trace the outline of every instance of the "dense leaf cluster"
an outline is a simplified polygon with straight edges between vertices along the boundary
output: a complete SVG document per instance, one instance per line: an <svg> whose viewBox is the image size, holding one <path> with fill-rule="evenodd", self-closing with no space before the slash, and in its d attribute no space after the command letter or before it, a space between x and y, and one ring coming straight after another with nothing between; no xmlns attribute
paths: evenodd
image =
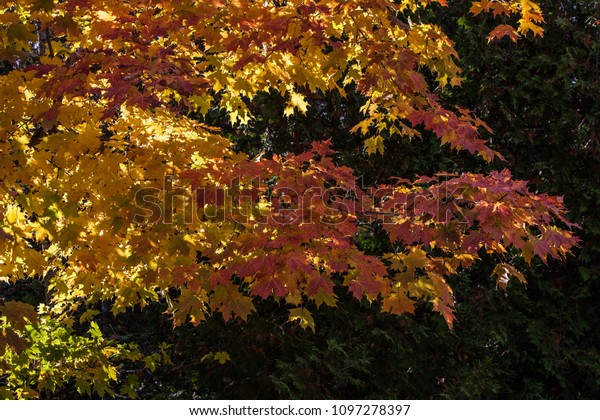
<svg viewBox="0 0 600 420"><path fill-rule="evenodd" d="M475 110L493 128L493 143L506 157L516 177L531 180L532 189L563 195L570 211L569 217L583 226L581 246L566 263L536 263L526 271L528 286L511 283L506 291L495 290L493 283L484 273L490 263L481 263L470 273L453 279L458 305L456 328L450 330L425 307L400 322L343 298L336 309L316 312L317 333L289 330L284 314L276 315L276 305L267 303L244 325L233 324L223 331L219 322L211 321L200 330L187 328L177 331L177 375L170 381L171 368L165 368L148 395L171 395L228 398L335 398L596 398L600 397L600 336L597 329L600 292L600 221L597 210L600 205L600 86L597 76L600 69L599 3L580 0L548 0L540 2L546 20L544 38L535 40L486 42L495 22L485 18L464 17L467 2L436 11L438 20L456 42L467 81L447 97ZM299 144L326 134L342 152L340 159L358 169L368 182L393 174L404 177L443 170L472 169L481 165L467 157L451 158L430 142L387 142L386 166L360 153L361 140L343 135L350 120L359 121L360 97L354 105L342 105L333 94L301 116L287 122L278 118L280 106L275 99L260 101L262 119L258 119L252 129L230 133L246 151L264 147L259 133L268 133L268 146L279 154L289 146L284 139L291 134ZM222 365L214 363L195 365L192 357L197 347L230 351L234 363ZM390 251L380 228L371 226L361 232L360 241L365 250L375 254Z"/></svg>
<svg viewBox="0 0 600 420"><path fill-rule="evenodd" d="M1 388L6 397L71 397L75 395L156 398L583 398L600 396L597 320L600 221L595 207L600 204L598 73L600 51L598 3L579 0L539 1L546 20L541 40L540 11L532 2L444 2L395 2L392 9L368 2L355 12L337 1L329 7L310 2L295 9L278 5L267 15L257 6L235 0L231 14L222 13L225 2L171 3L175 14L152 4L143 10L125 2L113 13L86 14L93 1L61 2L65 14L52 14L53 2L34 3L32 20L20 5L7 2L3 55L4 95L15 94L5 107L4 181L12 183L4 198L3 249L14 252L1 271L11 284L2 286ZM252 196L251 220L214 223L207 214L192 228L181 223L134 224L130 204L135 188L159 185L166 174L178 174L200 188L226 184L224 176L240 172L239 184ZM396 195L360 212L379 215L370 219L359 217L324 234L291 224L284 226L259 224L262 208L288 209L274 192L277 186L340 187L361 195L379 184L396 190ZM466 232L433 219L403 221L394 210L416 192L429 194L445 205L452 201L470 217ZM552 196L564 194L570 220L582 225L580 248L566 261L554 261L575 244L560 201ZM217 193L199 208L227 210ZM193 39L194 25L212 20L199 38ZM399 41L392 45L372 18ZM533 180L528 187L510 178L507 165L517 179ZM522 15L518 25L511 26L513 12ZM268 181L256 187L251 180L258 176ZM444 180L440 173L463 174ZM489 131L487 144L477 131ZM393 215L392 226L379 214ZM184 29L173 34L173 23ZM318 208L321 217L331 208Z"/></svg>

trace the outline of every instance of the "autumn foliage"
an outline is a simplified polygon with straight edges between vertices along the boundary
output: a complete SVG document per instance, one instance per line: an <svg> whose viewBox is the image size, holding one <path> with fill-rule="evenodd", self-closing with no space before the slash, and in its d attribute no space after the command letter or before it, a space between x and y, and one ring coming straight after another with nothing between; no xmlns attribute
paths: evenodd
<svg viewBox="0 0 600 420"><path fill-rule="evenodd" d="M158 300L166 301L175 326L188 322L196 324L219 312L226 321L254 313L256 300L273 298L289 309L289 320L316 329L309 307L336 306L335 284L344 286L356 299L381 303L383 310L399 315L413 311L416 300L428 300L452 327L454 300L447 278L469 267L485 253L497 256L497 267L490 273L502 287L511 279L526 282L513 261L564 257L577 243L560 198L531 192L524 181L513 180L508 169L484 174L440 174L363 185L350 168L338 164L330 141L314 142L305 152L265 158L236 152L220 128L206 124L203 117L212 109L226 113L230 125L245 125L254 118L250 105L261 92L282 96L287 104L281 119L307 112L312 94L334 91L344 98L351 89L364 97L363 118L351 131L364 137L364 153L386 156L385 143L408 137L418 141L423 132L433 132L440 142L490 161L504 159L485 142L491 130L470 110L445 106L436 91L462 83L453 43L436 25L418 20L416 12L445 0L284 1L280 2L241 1L69 0L0 1L0 58L5 64L0 80L0 178L1 182L0 277L11 285L32 277L44 280L47 301L38 308L16 301L4 302L0 351L4 353L0 374L10 376L3 390L8 396L31 397L74 377L81 393L110 392L109 384L117 382L116 359L141 359L137 349L106 342L97 328L95 302L109 302L114 314ZM471 11L505 17L489 38L542 35L540 7L528 0L474 2ZM88 324L92 339L81 337L63 349L67 368L24 380L17 373L29 369L32 351L53 340L71 341L69 327ZM356 243L359 227L380 222L395 252L368 256ZM83 375L75 364L91 366ZM149 365L166 356L144 359Z"/></svg>

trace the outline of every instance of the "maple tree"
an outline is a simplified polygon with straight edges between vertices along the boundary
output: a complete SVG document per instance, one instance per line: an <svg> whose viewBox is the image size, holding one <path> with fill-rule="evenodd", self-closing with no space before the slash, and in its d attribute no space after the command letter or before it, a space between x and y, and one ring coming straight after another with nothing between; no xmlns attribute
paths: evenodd
<svg viewBox="0 0 600 420"><path fill-rule="evenodd" d="M426 298L452 326L454 299L446 277L472 265L483 252L499 256L493 273L502 287L512 278L526 280L511 262L520 256L528 263L534 258L562 257L577 243L560 198L530 192L524 181L513 180L508 170L479 174L439 174L414 180L394 179L368 187L360 184L351 169L336 163L330 141L315 142L303 153L253 158L232 148L231 140L202 118L211 110L222 110L232 125L244 125L254 118L249 104L262 92L280 95L287 102L283 118L308 111L312 92L335 91L344 98L350 88L364 96L363 120L351 130L363 136L365 153L385 155L385 141L407 137L417 139L424 130L434 133L442 143L490 161L503 157L487 145L481 133L492 131L469 110L445 106L434 91L462 83L453 43L435 24L419 21L417 11L445 0L285 2L130 0L116 4L87 0L2 1L0 59L8 65L0 78L2 214L0 276L11 284L33 276L44 280L47 301L35 310L23 303L6 302L2 308L2 374L12 371L2 392L13 397L36 396L34 388L52 390L67 376L75 379L81 392L112 392L107 384L117 381L116 362L121 358L142 359L135 347L116 346L104 339L93 319L100 313L91 307L98 301L110 301L113 314L163 298L175 325L200 323L209 315L221 313L225 321L254 312L254 300L273 297L289 307L289 319L314 330L315 326L308 304L336 306L335 283L340 283L358 300L381 301L383 310L396 314L413 312L416 298ZM528 0L474 2L470 12L519 17L515 24L501 24L488 37L542 35L540 7ZM381 223L395 252L368 256L354 240L362 224ZM58 371L49 364L23 379L34 354L43 353L46 360L67 360L72 369ZM89 323L90 339L72 340L72 326ZM63 340L68 350L43 352ZM143 360L150 367L158 360L150 357Z"/></svg>

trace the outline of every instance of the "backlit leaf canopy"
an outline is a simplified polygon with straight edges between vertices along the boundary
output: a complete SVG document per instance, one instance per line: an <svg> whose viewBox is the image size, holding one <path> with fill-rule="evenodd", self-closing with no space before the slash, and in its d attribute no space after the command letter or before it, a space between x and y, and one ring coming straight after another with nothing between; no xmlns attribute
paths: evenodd
<svg viewBox="0 0 600 420"><path fill-rule="evenodd" d="M366 153L385 155L384 139L417 138L425 131L433 132L442 144L480 156L485 162L503 158L481 138L490 129L469 110L446 108L435 92L462 83L453 42L435 25L418 19L420 9L445 6L445 0L285 1L179 1L133 0L114 2L88 0L42 1L0 1L0 58L5 64L0 80L0 193L1 207L0 276L11 283L36 275L48 281L47 315L71 324L78 308L103 300L110 301L113 313L154 300L166 299L175 325L189 321L195 324L218 311L227 320L252 314L255 300L273 297L290 308L290 319L312 329L318 328L306 307L310 304L336 306L335 283L343 284L356 299L381 300L384 310L397 314L414 311L414 298L427 298L452 326L454 300L446 278L471 265L485 252L499 255L499 265L494 272L501 282L509 276L524 278L508 261L520 253L529 264L534 256L561 258L576 244L560 198L531 194L524 182L513 180L507 170L485 174L444 174L363 187L350 168L337 165L330 141L315 142L304 153L253 159L235 150L220 130L199 121L212 109L226 113L229 125L243 125L255 118L249 105L261 92L282 96L287 103L281 119L308 112L310 95L334 90L344 97L350 89L364 96L363 120L351 130L364 137ZM489 39L507 35L514 40L527 34L541 35L542 13L532 1L474 1L471 12L506 16L508 23L493 30ZM384 255L366 255L355 243L360 225L381 222L395 252Z"/></svg>

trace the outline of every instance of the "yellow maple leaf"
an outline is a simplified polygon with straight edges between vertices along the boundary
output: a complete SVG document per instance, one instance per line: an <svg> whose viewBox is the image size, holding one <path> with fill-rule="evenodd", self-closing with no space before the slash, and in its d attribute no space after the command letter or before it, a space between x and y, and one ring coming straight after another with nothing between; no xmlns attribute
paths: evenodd
<svg viewBox="0 0 600 420"><path fill-rule="evenodd" d="M214 355L214 360L219 362L222 365L231 360L229 354L226 352L216 352Z"/></svg>
<svg viewBox="0 0 600 420"><path fill-rule="evenodd" d="M15 224L18 220L22 220L23 216L19 209L17 205L12 205L8 207L8 211L6 213L6 219L9 224Z"/></svg>
<svg viewBox="0 0 600 420"><path fill-rule="evenodd" d="M307 112L308 104L305 100L305 97L301 94L296 92L292 92L289 99L288 104L284 111L284 116L289 116L293 114L296 108L304 114Z"/></svg>
<svg viewBox="0 0 600 420"><path fill-rule="evenodd" d="M375 153L379 153L383 155L385 149L384 145L384 141L383 136L377 135L372 137L371 137L365 141L365 145L364 150L370 155Z"/></svg>
<svg viewBox="0 0 600 420"><path fill-rule="evenodd" d="M306 329L306 327L310 327L314 333L315 329L315 325L314 320L311 314L307 309L303 308L295 308L290 310L289 315L289 321L296 321L296 320L300 322L300 326L304 329Z"/></svg>

